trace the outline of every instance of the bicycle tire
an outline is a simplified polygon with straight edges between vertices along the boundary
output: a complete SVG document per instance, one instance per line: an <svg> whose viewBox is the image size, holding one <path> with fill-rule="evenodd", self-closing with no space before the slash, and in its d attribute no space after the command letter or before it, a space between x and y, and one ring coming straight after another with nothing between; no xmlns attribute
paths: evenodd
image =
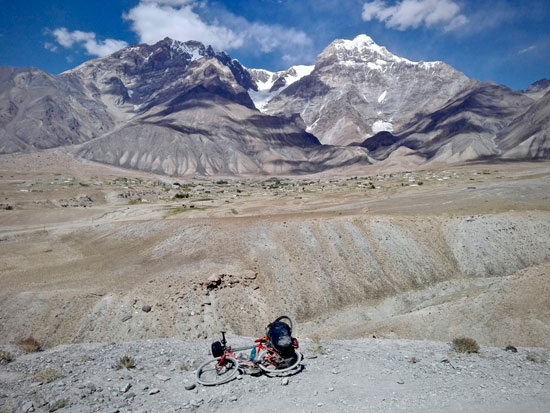
<svg viewBox="0 0 550 413"><path fill-rule="evenodd" d="M301 363L302 359L302 355L297 349L294 350L296 359L290 366L286 366L282 368L277 368L271 364L265 365L261 362L258 363L260 369L267 373L274 374L285 373L295 369L299 367Z"/></svg>
<svg viewBox="0 0 550 413"><path fill-rule="evenodd" d="M221 358L219 357L206 361L197 368L196 373L196 379L198 383L207 386L213 386L223 384L235 378L238 373L239 362L233 357L226 356L225 358L226 364L220 370L217 365Z"/></svg>

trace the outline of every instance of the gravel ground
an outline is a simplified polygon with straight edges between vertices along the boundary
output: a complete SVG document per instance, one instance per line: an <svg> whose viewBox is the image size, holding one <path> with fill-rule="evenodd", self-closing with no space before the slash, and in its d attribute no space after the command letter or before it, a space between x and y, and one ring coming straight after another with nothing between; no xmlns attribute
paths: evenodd
<svg viewBox="0 0 550 413"><path fill-rule="evenodd" d="M66 405L56 411L85 412L165 412L181 411L267 412L342 412L365 411L369 412L424 411L512 412L516 411L547 412L550 408L550 393L547 388L550 383L550 349L520 347L516 353L499 348L481 348L480 353L464 355L454 352L448 342L367 339L344 341L320 341L302 340L302 351L305 356L302 370L286 378L246 375L217 387L197 386L190 390L185 387L195 383L193 368L208 357L209 341L181 341L173 339L160 339L120 344L110 343L64 345L36 353L24 354L17 347L4 346L0 349L11 353L15 360L0 365L0 412L54 411L56 402ZM134 356L136 367L129 370L112 368L123 355ZM230 337L229 342L235 346L251 343L251 339L243 337Z"/></svg>

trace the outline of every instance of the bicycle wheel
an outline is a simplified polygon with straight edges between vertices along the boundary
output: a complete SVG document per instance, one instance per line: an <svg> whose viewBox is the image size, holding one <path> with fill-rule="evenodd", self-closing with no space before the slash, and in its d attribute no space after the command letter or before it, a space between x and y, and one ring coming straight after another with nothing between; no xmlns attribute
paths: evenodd
<svg viewBox="0 0 550 413"><path fill-rule="evenodd" d="M295 349L293 357L289 361L288 359L284 359L276 353L270 356L266 354L262 360L258 364L261 370L267 373L276 374L288 372L297 368L300 366L302 360L302 356L300 352Z"/></svg>
<svg viewBox="0 0 550 413"><path fill-rule="evenodd" d="M199 366L196 372L196 379L198 383L207 386L219 385L234 379L238 372L238 361L232 357L226 356L223 365L219 365L220 357L215 358L206 362Z"/></svg>

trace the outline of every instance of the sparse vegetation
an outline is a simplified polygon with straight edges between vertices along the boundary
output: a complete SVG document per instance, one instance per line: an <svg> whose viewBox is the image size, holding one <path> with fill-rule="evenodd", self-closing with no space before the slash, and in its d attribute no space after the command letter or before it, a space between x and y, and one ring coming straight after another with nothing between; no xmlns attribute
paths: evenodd
<svg viewBox="0 0 550 413"><path fill-rule="evenodd" d="M18 344L21 349L25 352L29 353L41 351L42 347L41 345L34 337L30 336L26 338L21 340Z"/></svg>
<svg viewBox="0 0 550 413"><path fill-rule="evenodd" d="M6 364L10 362L14 359L11 353L3 351L0 351L0 364Z"/></svg>
<svg viewBox="0 0 550 413"><path fill-rule="evenodd" d="M127 355L123 355L119 360L118 359L114 367L118 370L123 368L128 369L136 368L135 367L135 361L133 357Z"/></svg>
<svg viewBox="0 0 550 413"><path fill-rule="evenodd" d="M170 208L166 214L165 213L164 218L168 218L168 217L182 213L186 211L187 211L187 207L183 206L177 206L179 207Z"/></svg>
<svg viewBox="0 0 550 413"><path fill-rule="evenodd" d="M320 338L316 336L315 336L311 338L311 343L308 348L308 350L312 353L321 355L325 355L327 354L327 350L326 349L322 344Z"/></svg>
<svg viewBox="0 0 550 413"><path fill-rule="evenodd" d="M140 198L132 200L131 199L128 203L129 205L133 205L140 204L142 201L142 199Z"/></svg>
<svg viewBox="0 0 550 413"><path fill-rule="evenodd" d="M59 378L63 377L63 374L57 370L56 370L52 368L48 368L48 369L37 371L34 375L34 379L44 384L50 383L51 382Z"/></svg>
<svg viewBox="0 0 550 413"><path fill-rule="evenodd" d="M190 196L190 194L188 193L178 193L172 198L175 199L180 199L189 198Z"/></svg>
<svg viewBox="0 0 550 413"><path fill-rule="evenodd" d="M545 359L539 354L531 351L527 353L526 358L529 361L535 363L545 363Z"/></svg>
<svg viewBox="0 0 550 413"><path fill-rule="evenodd" d="M477 353L480 348L478 344L474 339L466 337L455 338L452 342L453 348L456 352L463 353Z"/></svg>
<svg viewBox="0 0 550 413"><path fill-rule="evenodd" d="M417 358L413 356L413 357L410 358L409 361L410 364L415 364L421 361Z"/></svg>

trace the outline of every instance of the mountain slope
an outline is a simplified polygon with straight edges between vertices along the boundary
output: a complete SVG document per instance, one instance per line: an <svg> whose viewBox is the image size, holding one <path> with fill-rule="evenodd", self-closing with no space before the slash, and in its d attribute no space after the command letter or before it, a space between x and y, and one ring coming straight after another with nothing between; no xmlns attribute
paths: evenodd
<svg viewBox="0 0 550 413"><path fill-rule="evenodd" d="M325 144L345 145L362 142L368 137L380 131L398 130L419 111L427 112L437 109L450 98L473 82L461 73L442 62L413 62L392 54L365 35L361 35L352 40L335 40L318 56L313 71L288 87L268 102L264 109L266 113L277 114L281 113L286 114L299 113L306 123L309 131L315 135Z"/></svg>
<svg viewBox="0 0 550 413"><path fill-rule="evenodd" d="M99 136L112 128L114 124L113 118L103 103L89 96L82 84L65 82L57 77L33 68L22 68L0 67L0 153L8 153L49 148L64 145L81 143Z"/></svg>
<svg viewBox="0 0 550 413"><path fill-rule="evenodd" d="M550 159L550 90L542 98L531 106L528 111L516 119L505 129L499 133L495 140L500 150L503 152L502 157L506 159Z"/></svg>
<svg viewBox="0 0 550 413"><path fill-rule="evenodd" d="M342 148L323 148L314 136L304 131L303 126L293 120L262 114L256 110L244 88L237 83L231 70L214 58L204 58L191 62L184 78L179 78L177 88L171 87L164 92L155 94L154 103L142 103L136 116L130 121L102 138L89 143L78 149L78 156L101 162L160 173L184 175L196 174L211 175L229 175L314 172L330 167L330 160L337 153L351 154L343 157L348 161L370 163L366 152Z"/></svg>
<svg viewBox="0 0 550 413"><path fill-rule="evenodd" d="M225 53L218 53L198 42L181 42L165 39L153 45L138 45L125 48L109 56L91 60L56 77L43 73L23 76L8 68L3 72L5 95L18 97L16 82L22 83L33 92L21 108L11 105L13 99L4 101L5 109L0 111L2 124L1 147L4 152L20 151L31 145L40 148L87 143L75 148L75 153L90 160L161 173L178 174L254 174L315 172L352 163L369 164L370 160L365 149L322 147L316 138L305 131L305 126L298 116L277 117L257 111L247 91L258 87L249 72ZM280 88L296 79L298 68L280 73L276 79ZM46 129L51 139L44 139L43 124L48 118L51 104L58 108L53 128ZM74 125L72 135L57 126L72 116L78 116L69 126ZM22 144L14 133L15 122L28 140ZM96 111L103 120L89 119ZM79 124L87 125L88 129L77 128ZM98 130L91 128L97 124Z"/></svg>
<svg viewBox="0 0 550 413"><path fill-rule="evenodd" d="M427 160L451 162L459 162L497 155L500 151L494 141L496 135L532 104L533 100L519 92L490 82L474 84L471 88L465 90L433 113L418 113L412 121L398 134L380 133L365 140L361 145L369 150L372 156L378 159L384 159L399 147L410 148Z"/></svg>

